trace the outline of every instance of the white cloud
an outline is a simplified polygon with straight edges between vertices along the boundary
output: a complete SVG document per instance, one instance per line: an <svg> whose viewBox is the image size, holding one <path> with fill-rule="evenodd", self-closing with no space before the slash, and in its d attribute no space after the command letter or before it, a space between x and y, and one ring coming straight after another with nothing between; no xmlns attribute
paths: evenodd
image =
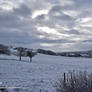
<svg viewBox="0 0 92 92"><path fill-rule="evenodd" d="M0 0L0 7L1 9L9 11L13 9L14 8L19 7L20 4L23 3L23 0L16 0L18 1L12 0Z"/></svg>
<svg viewBox="0 0 92 92"><path fill-rule="evenodd" d="M32 15L32 19L33 19L43 14L46 14L44 15L48 14L49 10L47 9L48 10L43 9L42 10L38 10L34 11Z"/></svg>

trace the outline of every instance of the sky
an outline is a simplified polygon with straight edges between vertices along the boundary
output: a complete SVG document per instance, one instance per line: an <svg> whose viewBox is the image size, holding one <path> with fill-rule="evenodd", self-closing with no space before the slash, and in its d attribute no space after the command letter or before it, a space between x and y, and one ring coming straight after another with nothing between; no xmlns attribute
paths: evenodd
<svg viewBox="0 0 92 92"><path fill-rule="evenodd" d="M92 50L92 0L0 0L0 43L16 46L22 46L32 48L40 48L57 51L81 51Z"/></svg>

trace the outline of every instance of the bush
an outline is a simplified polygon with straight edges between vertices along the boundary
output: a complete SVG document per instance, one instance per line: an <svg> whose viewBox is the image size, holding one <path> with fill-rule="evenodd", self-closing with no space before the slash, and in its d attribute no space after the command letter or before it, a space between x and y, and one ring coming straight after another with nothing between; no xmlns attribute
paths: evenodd
<svg viewBox="0 0 92 92"><path fill-rule="evenodd" d="M0 92L8 92L7 88L4 86L0 86Z"/></svg>
<svg viewBox="0 0 92 92"><path fill-rule="evenodd" d="M56 83L56 92L92 92L92 74L88 74L86 71L82 72L83 71L77 72L73 72L75 71L71 72L70 72L66 74L65 72L62 79L61 77Z"/></svg>

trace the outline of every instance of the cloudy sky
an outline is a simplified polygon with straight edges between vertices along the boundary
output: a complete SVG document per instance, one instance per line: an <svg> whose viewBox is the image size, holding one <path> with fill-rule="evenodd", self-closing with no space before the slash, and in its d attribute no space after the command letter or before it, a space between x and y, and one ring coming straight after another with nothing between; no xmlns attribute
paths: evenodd
<svg viewBox="0 0 92 92"><path fill-rule="evenodd" d="M24 46L32 48L40 48L51 49L57 51L71 51L78 50L76 51L83 50L92 50L92 0L0 0L0 43L3 43L11 45L17 45Z"/></svg>

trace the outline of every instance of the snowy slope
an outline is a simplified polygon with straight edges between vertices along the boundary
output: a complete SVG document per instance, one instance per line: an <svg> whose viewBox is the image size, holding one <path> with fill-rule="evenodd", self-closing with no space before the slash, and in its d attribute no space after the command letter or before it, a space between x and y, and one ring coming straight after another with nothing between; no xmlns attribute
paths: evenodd
<svg viewBox="0 0 92 92"><path fill-rule="evenodd" d="M55 56L51 56L39 54L33 58L33 62L31 63L29 62L29 58L23 58L23 61L18 61L18 57L12 56L0 56L1 60L0 61L0 84L3 85L10 87L19 87L19 92L55 92L54 84L57 79L58 78L65 72L72 70L86 70L90 72L92 72L92 59L90 58L79 58L67 57ZM12 89L8 89L11 90L8 92L16 92ZM4 58L6 58L9 60L4 60Z"/></svg>

